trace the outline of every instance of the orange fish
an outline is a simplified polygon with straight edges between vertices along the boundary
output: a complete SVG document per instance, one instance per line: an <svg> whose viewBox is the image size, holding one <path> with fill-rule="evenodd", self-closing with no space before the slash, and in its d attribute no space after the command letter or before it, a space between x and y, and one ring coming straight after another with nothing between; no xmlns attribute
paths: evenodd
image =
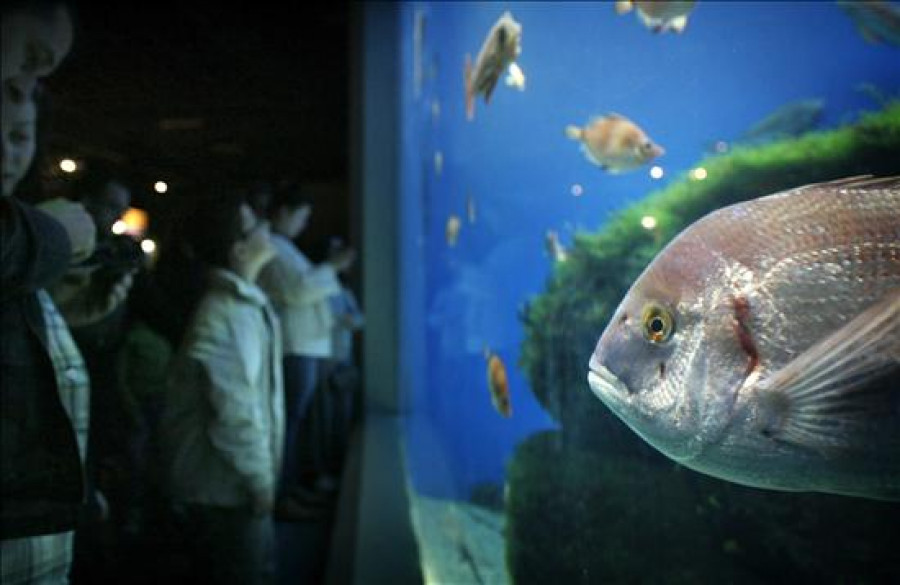
<svg viewBox="0 0 900 585"><path fill-rule="evenodd" d="M484 353L487 363L487 375L488 387L494 409L501 415L506 418L511 417L512 412L506 368L500 357L495 353L485 347Z"/></svg>
<svg viewBox="0 0 900 585"><path fill-rule="evenodd" d="M696 0L621 0L614 3L617 14L625 14L635 8L638 16L646 28L656 33L666 32L670 30L680 34L686 27L689 13L693 10Z"/></svg>
<svg viewBox="0 0 900 585"><path fill-rule="evenodd" d="M521 43L522 25L515 20L510 12L506 11L493 26L485 39L473 67L470 54L466 55L464 76L467 120L472 120L474 116L476 95L482 95L485 103L489 103L492 94L502 73L517 59L521 51Z"/></svg>
<svg viewBox="0 0 900 585"><path fill-rule="evenodd" d="M451 214L447 220L445 230L447 244L452 247L456 245L461 225L461 220L457 215Z"/></svg>
<svg viewBox="0 0 900 585"><path fill-rule="evenodd" d="M582 142L582 148L589 161L614 174L635 169L664 154L665 150L651 140L643 130L630 120L618 114L612 113L594 119L583 128L572 125L566 127L566 134L570 139Z"/></svg>

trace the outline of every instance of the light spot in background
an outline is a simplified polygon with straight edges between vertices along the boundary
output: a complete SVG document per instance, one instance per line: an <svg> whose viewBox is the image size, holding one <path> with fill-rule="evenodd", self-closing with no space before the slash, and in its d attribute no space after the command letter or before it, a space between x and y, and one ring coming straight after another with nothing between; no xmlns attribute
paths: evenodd
<svg viewBox="0 0 900 585"><path fill-rule="evenodd" d="M650 177L654 179L661 179L664 175L664 171L662 167L658 166L653 166L649 171Z"/></svg>
<svg viewBox="0 0 900 585"><path fill-rule="evenodd" d="M143 251L148 255L153 253L156 249L156 244L154 240L150 239L144 239L140 244Z"/></svg>
<svg viewBox="0 0 900 585"><path fill-rule="evenodd" d="M690 177L695 180L703 180L707 178L707 171L701 167L697 167L699 168L692 169L690 173Z"/></svg>
<svg viewBox="0 0 900 585"><path fill-rule="evenodd" d="M579 183L578 185L577 183L572 185L570 190L573 197L578 197L582 196L584 192L583 188Z"/></svg>
<svg viewBox="0 0 900 585"><path fill-rule="evenodd" d="M657 221L655 217L651 216L644 216L641 220L641 224L644 229L650 230L654 229L657 225Z"/></svg>
<svg viewBox="0 0 900 585"><path fill-rule="evenodd" d="M112 225L111 232L117 235L121 235L126 232L128 227L125 221L121 220L118 220Z"/></svg>
<svg viewBox="0 0 900 585"><path fill-rule="evenodd" d="M729 145L727 142L723 141L717 141L715 144L715 151L718 153L724 153L728 151L729 149Z"/></svg>
<svg viewBox="0 0 900 585"><path fill-rule="evenodd" d="M73 173L78 170L78 164L73 160L68 158L64 158L59 163L59 168L64 172L69 173Z"/></svg>
<svg viewBox="0 0 900 585"><path fill-rule="evenodd" d="M157 193L162 194L167 192L168 190L168 184L163 181L157 181L154 185L154 189Z"/></svg>
<svg viewBox="0 0 900 585"><path fill-rule="evenodd" d="M149 219L147 212L138 208L131 207L126 210L121 219L125 224L125 233L137 238L141 237L147 230Z"/></svg>

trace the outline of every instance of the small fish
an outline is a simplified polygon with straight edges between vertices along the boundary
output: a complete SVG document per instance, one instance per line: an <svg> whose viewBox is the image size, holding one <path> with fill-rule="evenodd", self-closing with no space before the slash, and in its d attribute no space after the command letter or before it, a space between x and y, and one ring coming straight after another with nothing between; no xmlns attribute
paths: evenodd
<svg viewBox="0 0 900 585"><path fill-rule="evenodd" d="M665 150L650 139L643 130L630 120L618 114L610 113L603 117L595 118L583 128L572 125L567 126L565 131L568 138L582 142L582 149L589 161L614 174L635 169L664 154Z"/></svg>
<svg viewBox="0 0 900 585"><path fill-rule="evenodd" d="M868 0L864 1L858 0L838 0L837 5L843 9L854 22L860 34L867 42L875 44L885 44L895 46L900 46L900 7L896 3Z"/></svg>
<svg viewBox="0 0 900 585"><path fill-rule="evenodd" d="M509 64L507 76L504 83L508 86L513 87L521 91L525 91L526 79L524 73L516 62L514 62Z"/></svg>
<svg viewBox="0 0 900 585"><path fill-rule="evenodd" d="M565 262L568 256L565 248L560 241L558 234L555 230L547 230L545 237L545 242L548 254L556 262Z"/></svg>
<svg viewBox="0 0 900 585"><path fill-rule="evenodd" d="M452 247L456 245L461 227L461 219L456 215L451 213L446 222L445 234L447 244Z"/></svg>
<svg viewBox="0 0 900 585"><path fill-rule="evenodd" d="M593 393L642 438L675 461L694 470L742 485L788 491L812 491L896 501L900 499L900 178L856 177L801 187L723 208L695 222L664 248L632 286L602 334L590 360L588 381Z"/></svg>
<svg viewBox="0 0 900 585"><path fill-rule="evenodd" d="M444 159L442 151L436 151L434 154L434 167L436 175L438 176L442 175L443 170L444 166Z"/></svg>
<svg viewBox="0 0 900 585"><path fill-rule="evenodd" d="M487 377L488 387L494 409L501 415L506 418L511 417L512 413L507 374L505 366L503 362L499 356L488 348L484 348L484 355L487 362Z"/></svg>
<svg viewBox="0 0 900 585"><path fill-rule="evenodd" d="M441 106L439 100L436 99L431 102L431 109L432 121L435 125L438 123L441 113Z"/></svg>
<svg viewBox="0 0 900 585"><path fill-rule="evenodd" d="M486 104L490 102L491 96L502 73L521 54L521 45L522 25L515 20L510 12L506 11L492 27L485 39L473 67L470 54L466 55L464 75L467 120L474 119L476 96L482 95Z"/></svg>
<svg viewBox="0 0 900 585"><path fill-rule="evenodd" d="M693 10L696 0L620 0L615 3L615 9L618 15L627 13L634 9L645 27L656 33L663 33L671 30L679 34L683 32L687 24L689 13Z"/></svg>
<svg viewBox="0 0 900 585"><path fill-rule="evenodd" d="M467 217L469 224L475 224L477 217L477 213L475 201L473 196L469 192L466 199L466 205Z"/></svg>

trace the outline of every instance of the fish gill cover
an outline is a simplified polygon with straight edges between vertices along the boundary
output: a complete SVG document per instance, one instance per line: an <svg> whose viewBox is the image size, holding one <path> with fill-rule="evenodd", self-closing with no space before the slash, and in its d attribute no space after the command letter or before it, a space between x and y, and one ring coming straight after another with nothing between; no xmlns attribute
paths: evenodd
<svg viewBox="0 0 900 585"><path fill-rule="evenodd" d="M632 434L624 425L600 423L614 416L587 390L587 364L597 338L635 279L663 247L682 230L707 213L725 206L806 184L862 174L881 176L900 173L900 100L887 103L881 111L863 115L855 124L764 145L738 147L727 154L707 157L696 165L707 170L706 180L696 181L689 174L622 211L595 233L576 233L567 263L556 263L545 292L532 299L521 315L525 332L520 363L535 397L561 425L564 433L578 442L597 445L615 443L618 448L645 450L643 443L632 439L617 440ZM640 221L648 215L656 218L656 227L647 230Z"/></svg>

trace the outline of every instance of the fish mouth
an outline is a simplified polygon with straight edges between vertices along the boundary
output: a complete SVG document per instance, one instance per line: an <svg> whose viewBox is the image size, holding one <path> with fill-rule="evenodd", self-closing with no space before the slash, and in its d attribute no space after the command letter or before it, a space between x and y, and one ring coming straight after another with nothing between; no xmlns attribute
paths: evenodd
<svg viewBox="0 0 900 585"><path fill-rule="evenodd" d="M620 402L626 399L633 393L626 384L625 384L614 374L594 357L592 357L589 364L588 383L593 393L599 398L605 402L613 401Z"/></svg>

